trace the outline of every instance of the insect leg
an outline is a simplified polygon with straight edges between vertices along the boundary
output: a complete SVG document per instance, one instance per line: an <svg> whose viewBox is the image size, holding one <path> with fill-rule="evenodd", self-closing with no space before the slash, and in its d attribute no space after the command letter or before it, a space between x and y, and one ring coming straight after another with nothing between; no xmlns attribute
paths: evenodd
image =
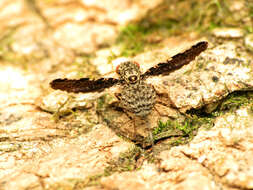
<svg viewBox="0 0 253 190"><path fill-rule="evenodd" d="M121 101L121 93L114 93L114 94L119 101Z"/></svg>

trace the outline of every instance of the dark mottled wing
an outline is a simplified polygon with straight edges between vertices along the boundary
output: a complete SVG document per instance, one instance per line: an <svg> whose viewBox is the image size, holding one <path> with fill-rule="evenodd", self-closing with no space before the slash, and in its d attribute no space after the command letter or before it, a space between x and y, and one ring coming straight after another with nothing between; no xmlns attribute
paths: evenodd
<svg viewBox="0 0 253 190"><path fill-rule="evenodd" d="M56 79L51 82L50 85L52 88L57 90L58 89L64 91L76 93L83 92L83 93L90 92L100 91L106 88L108 88L118 83L119 81L118 79L110 78L101 78L97 80L92 80L88 78L82 78L80 79Z"/></svg>
<svg viewBox="0 0 253 190"><path fill-rule="evenodd" d="M182 53L180 53L172 57L172 59L167 61L168 62L160 63L146 71L142 76L143 78L149 76L154 76L162 74L165 75L178 69L194 60L196 56L198 56L202 51L206 50L208 46L208 42L204 41L202 41L193 46L189 49Z"/></svg>

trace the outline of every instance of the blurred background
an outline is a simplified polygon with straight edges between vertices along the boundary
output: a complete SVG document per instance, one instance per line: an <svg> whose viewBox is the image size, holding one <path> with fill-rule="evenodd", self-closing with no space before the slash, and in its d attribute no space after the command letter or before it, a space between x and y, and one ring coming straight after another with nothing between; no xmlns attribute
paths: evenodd
<svg viewBox="0 0 253 190"><path fill-rule="evenodd" d="M252 92L253 16L253 0L73 0L0 0L0 189L90 189L137 189L151 189L156 186L156 189L228 189L252 189L253 154L252 145L252 105L253 97ZM83 77L96 78L104 76L118 77L114 72L117 64L126 59L138 61L143 71L187 49L200 40L209 41L209 49L194 64L187 69L172 75L161 83L168 88L166 92L173 105L173 109L164 106L161 110L169 115L173 122L160 122L154 132L155 136L172 125L180 131L180 137L164 145L159 145L159 163L155 162L151 152L134 145L131 141L118 136L106 125L102 125L97 113L97 108L104 111L103 105L112 103L113 99L101 98L94 102L100 95L74 95L52 90L48 84L55 78L79 78ZM197 136L192 146L183 145L192 140L199 128L203 125L214 133L204 131ZM190 121L185 120L184 113L191 109L198 109L211 101L203 110L195 111ZM178 125L177 120L179 116L185 123ZM222 104L215 102L229 96ZM126 121L126 116L115 117ZM233 94L229 93L242 90L247 91ZM110 124L115 124L114 120L107 119ZM247 106L244 110L239 106ZM104 118L110 116L101 114Z"/></svg>

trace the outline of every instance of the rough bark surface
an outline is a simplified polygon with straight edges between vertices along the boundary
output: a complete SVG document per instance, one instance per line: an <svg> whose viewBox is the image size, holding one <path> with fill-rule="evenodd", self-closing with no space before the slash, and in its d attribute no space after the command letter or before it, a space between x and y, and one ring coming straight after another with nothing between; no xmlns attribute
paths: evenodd
<svg viewBox="0 0 253 190"><path fill-rule="evenodd" d="M115 1L111 0L56 0L11 0L1 0L0 5L0 139L0 190L19 190L68 189L107 190L112 189L127 190L171 189L200 190L204 189L213 190L219 189L230 190L253 189L253 94L252 32L247 33L241 28L219 28L210 32L201 38L194 33L162 38L150 35L146 40L156 45L131 58L113 57L112 54L120 55L120 48L115 42L122 27L133 21L138 21L151 11L158 12L163 10L162 0L140 0L136 1L128 0ZM160 62L164 62L175 54L182 52L200 40L208 40L209 48L188 65L166 76L151 77L147 79L147 83L152 84L156 90L157 98L155 106L147 120L134 120L118 106L118 101L114 95L119 90L117 86L101 92L82 94L70 94L48 88L51 80L58 78L82 78L117 77L115 70L117 64L123 60L130 59L139 63L143 72ZM248 1L228 1L229 7L234 14L238 22L249 23L251 18L245 15ZM207 122L196 123L192 115L206 118L211 115L212 126ZM172 20L179 16L180 11L176 11L173 3L172 8L176 13L169 16ZM153 142L149 135L153 129ZM221 112L214 112L217 108ZM229 18L225 23L230 23Z"/></svg>

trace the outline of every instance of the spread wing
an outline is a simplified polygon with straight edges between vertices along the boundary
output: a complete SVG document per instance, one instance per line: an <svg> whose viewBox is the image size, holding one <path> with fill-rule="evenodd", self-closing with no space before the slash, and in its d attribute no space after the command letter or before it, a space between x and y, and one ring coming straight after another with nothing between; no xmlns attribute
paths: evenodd
<svg viewBox="0 0 253 190"><path fill-rule="evenodd" d="M196 44L189 49L182 53L180 53L172 57L172 59L167 61L163 63L160 63L146 71L142 76L144 78L150 76L154 76L159 75L161 74L166 75L178 69L194 60L196 56L198 56L202 51L206 50L208 46L208 42L204 41L203 41Z"/></svg>
<svg viewBox="0 0 253 190"><path fill-rule="evenodd" d="M66 79L56 79L50 82L50 84L51 88L69 92L77 93L81 92L85 93L90 92L100 91L106 88L112 87L113 85L117 84L120 80L113 78L101 78L97 80L93 80L88 78L74 79L68 79L64 78Z"/></svg>

